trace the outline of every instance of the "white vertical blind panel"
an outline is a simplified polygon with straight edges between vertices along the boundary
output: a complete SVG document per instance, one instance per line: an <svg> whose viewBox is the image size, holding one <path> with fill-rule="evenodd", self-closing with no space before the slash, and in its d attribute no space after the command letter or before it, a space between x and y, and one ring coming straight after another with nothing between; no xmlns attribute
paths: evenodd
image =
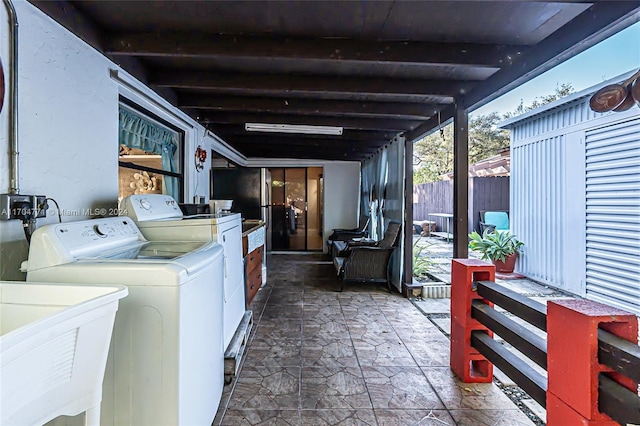
<svg viewBox="0 0 640 426"><path fill-rule="evenodd" d="M586 292L588 298L633 312L640 315L640 119L630 120L586 132Z"/></svg>
<svg viewBox="0 0 640 426"><path fill-rule="evenodd" d="M535 280L562 288L564 284L564 259L565 241L560 237L564 234L565 186L565 168L566 156L563 135L550 138L539 139L526 144L512 147L511 188L511 206L510 219L512 231L525 244L524 251L519 258L517 270ZM538 121L537 126L544 126L544 122Z"/></svg>

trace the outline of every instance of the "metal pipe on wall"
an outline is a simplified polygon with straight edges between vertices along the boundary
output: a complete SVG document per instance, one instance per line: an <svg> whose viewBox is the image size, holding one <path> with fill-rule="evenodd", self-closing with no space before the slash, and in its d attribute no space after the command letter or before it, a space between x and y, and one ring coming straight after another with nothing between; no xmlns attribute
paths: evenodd
<svg viewBox="0 0 640 426"><path fill-rule="evenodd" d="M11 0L3 0L8 14L10 30L9 37L10 44L9 49L9 59L10 63L9 70L9 83L8 87L10 95L8 99L9 123L8 123L10 143L10 157L9 161L10 179L10 193L15 194L19 194L19 160L18 127L18 111L17 107L18 95L18 81L17 77L18 71L18 24L16 12Z"/></svg>

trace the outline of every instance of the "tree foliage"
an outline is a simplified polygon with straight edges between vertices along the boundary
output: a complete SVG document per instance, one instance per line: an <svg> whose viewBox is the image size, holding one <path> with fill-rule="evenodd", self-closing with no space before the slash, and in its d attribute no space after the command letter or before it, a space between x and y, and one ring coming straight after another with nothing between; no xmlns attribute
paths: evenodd
<svg viewBox="0 0 640 426"><path fill-rule="evenodd" d="M526 106L525 107L524 102L522 99L519 105L514 111L506 113L504 119L512 118L537 108L574 93L575 90L571 83L562 83L564 84L557 85L553 93L546 95L536 97L530 105Z"/></svg>
<svg viewBox="0 0 640 426"><path fill-rule="evenodd" d="M497 112L477 116L469 120L469 163L472 164L498 154L503 149L509 147L509 131L497 127L500 122L554 101L570 94L576 91L570 83L565 83L556 87L553 93L537 97L530 105L526 106L522 101L514 111L501 115ZM437 181L443 175L453 171L453 125L450 124L414 143L414 155L419 159L419 163L414 168L414 184Z"/></svg>

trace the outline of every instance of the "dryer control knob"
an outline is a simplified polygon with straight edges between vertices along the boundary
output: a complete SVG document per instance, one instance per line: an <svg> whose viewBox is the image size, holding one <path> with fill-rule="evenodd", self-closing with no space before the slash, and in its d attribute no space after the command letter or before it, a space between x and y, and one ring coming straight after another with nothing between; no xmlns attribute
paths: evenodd
<svg viewBox="0 0 640 426"><path fill-rule="evenodd" d="M151 204L148 200L144 199L143 199L141 200L140 201L140 205L143 209L148 210L151 208Z"/></svg>
<svg viewBox="0 0 640 426"><path fill-rule="evenodd" d="M96 234L100 237L105 238L109 233L112 229L103 225L94 225L93 229Z"/></svg>

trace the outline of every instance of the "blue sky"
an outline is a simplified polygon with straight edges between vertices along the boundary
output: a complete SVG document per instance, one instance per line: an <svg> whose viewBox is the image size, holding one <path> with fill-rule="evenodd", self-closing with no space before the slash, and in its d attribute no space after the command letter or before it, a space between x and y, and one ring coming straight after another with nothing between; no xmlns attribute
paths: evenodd
<svg viewBox="0 0 640 426"><path fill-rule="evenodd" d="M475 111L470 115L485 114L495 111L502 113L513 111L523 100L525 105L531 104L536 97L552 93L556 87L564 83L570 83L577 92L632 70L640 69L640 21L557 66Z"/></svg>

